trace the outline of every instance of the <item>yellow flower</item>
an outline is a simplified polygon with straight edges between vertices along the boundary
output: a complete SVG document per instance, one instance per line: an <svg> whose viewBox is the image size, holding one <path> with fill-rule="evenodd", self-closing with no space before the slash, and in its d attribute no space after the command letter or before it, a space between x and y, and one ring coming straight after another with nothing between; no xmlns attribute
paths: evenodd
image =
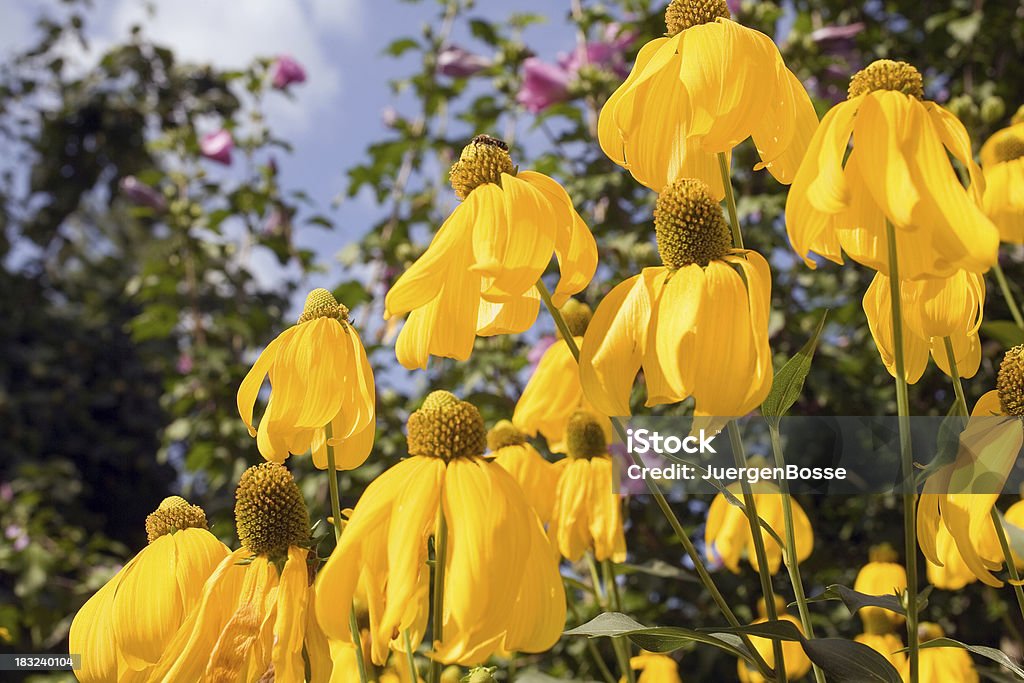
<svg viewBox="0 0 1024 683"><path fill-rule="evenodd" d="M608 452L606 436L597 416L580 410L570 418L567 430L567 445L568 457L558 480L549 533L563 556L574 562L581 559L585 551L592 550L597 561L609 559L619 563L625 560L626 552L621 506L622 498L618 493L614 464Z"/></svg>
<svg viewBox="0 0 1024 683"><path fill-rule="evenodd" d="M679 402L692 395L695 400L694 415L732 417L744 415L759 406L770 390L773 374L767 331L771 284L768 263L756 252L730 249L731 237L720 207L701 180L682 179L665 188L657 200L654 221L662 267L650 267L612 289L598 307L584 337L580 361L581 384L588 399L604 415L630 415L629 399L636 374L643 367L647 391L647 406Z"/></svg>
<svg viewBox="0 0 1024 683"><path fill-rule="evenodd" d="M906 664L906 654L900 651L905 647L900 637L894 633L888 632L886 633L863 633L855 637L856 642L866 645L884 656L897 671L901 670ZM921 681L928 681L922 677Z"/></svg>
<svg viewBox="0 0 1024 683"><path fill-rule="evenodd" d="M335 641L330 641L331 645L334 665L332 683L345 683L359 680L358 652L354 643ZM396 653L391 656L390 662L377 677L378 683L411 683L412 679L410 675L406 657L404 653ZM369 633L364 630L361 635L365 644L369 637ZM416 682L422 683L423 679L417 675ZM371 662L366 662L365 666L372 666Z"/></svg>
<svg viewBox="0 0 1024 683"><path fill-rule="evenodd" d="M246 681L257 681L272 667L278 683L300 683L305 680L303 652L307 621L307 604L310 597L308 561L309 517L302 495L288 470L283 465L264 463L245 470L237 488L235 511L237 530L242 547L223 559L203 587L200 602L170 642L148 680L152 683ZM322 650L322 636L316 645Z"/></svg>
<svg viewBox="0 0 1024 683"><path fill-rule="evenodd" d="M869 562L860 569L854 582L854 590L867 595L880 596L901 594L907 587L907 576L905 568L896 562L898 555L889 543L884 543L871 548L869 554ZM859 609L859 614L867 631L878 632L886 630L882 625L888 623L894 625L902 624L905 619L903 615L878 607L869 606Z"/></svg>
<svg viewBox="0 0 1024 683"><path fill-rule="evenodd" d="M883 273L889 273L886 220L894 225L901 278L910 279L951 276L957 270L982 273L996 262L999 238L997 229L980 209L981 172L973 161L969 136L958 118L935 103L924 100L920 73L907 63L879 59L851 79L848 100L833 107L821 121L790 189L786 209L786 227L794 249L812 269L816 265L808 255L811 251L842 264L842 250L858 262ZM961 185L947 155L947 150L967 168L971 181L970 192ZM852 136L853 151L846 154Z"/></svg>
<svg viewBox="0 0 1024 683"><path fill-rule="evenodd" d="M811 668L811 663L799 642L791 641L782 641L782 647L787 677L791 679L798 679L805 675ZM767 638L752 636L750 639L754 647L761 655L770 668L774 665L774 653L772 640ZM755 669L750 669L744 661L740 660L737 667L741 683L765 683L766 679ZM802 634L803 630L798 620L791 615L785 613L786 602L776 595L777 612L779 620L790 621ZM765 604L763 599L758 602L759 619L755 620L753 624L763 623L767 621Z"/></svg>
<svg viewBox="0 0 1024 683"><path fill-rule="evenodd" d="M578 365L565 340L560 338L544 352L516 405L512 420L515 425L529 435L534 436L539 432L547 441L549 449L556 453L565 453L565 431L569 418L577 409L598 413L585 397L579 377ZM561 309L578 348L582 345L583 336L592 317L590 307L571 298ZM610 440L612 435L611 421L604 415L599 415Z"/></svg>
<svg viewBox="0 0 1024 683"><path fill-rule="evenodd" d="M919 655L918 680L924 683L978 683L979 677L969 653L965 650L957 647L921 648ZM936 623L924 622L918 626L919 639L921 643L944 637L944 632ZM904 681L909 681L909 659L900 671Z"/></svg>
<svg viewBox="0 0 1024 683"><path fill-rule="evenodd" d="M986 213L998 227L1001 240L1019 244L1024 242L1024 121L998 131L991 136L981 148L980 157L984 172L985 186L983 205Z"/></svg>
<svg viewBox="0 0 1024 683"><path fill-rule="evenodd" d="M319 469L327 469L327 426L331 431L331 445L337 447L337 469L354 469L364 462L372 447L375 431L375 390L373 373L358 333L348 320L348 309L324 289L314 289L308 296L298 323L282 333L265 348L240 385L237 395L238 410L251 435L256 436L260 452L269 462L282 463L289 455L311 451L314 463ZM257 432L253 425L253 408L261 386L269 375L272 392Z"/></svg>
<svg viewBox="0 0 1024 683"><path fill-rule="evenodd" d="M442 518L447 530L443 635L433 656L444 663L479 664L500 648L529 652L544 651L556 642L564 626L566 606L557 560L540 523L518 484L500 465L481 457L485 449L484 424L477 408L445 391L435 391L408 420L409 457L383 473L368 486L352 512L340 542L318 576L316 606L318 620L329 638L349 642L348 607L359 584L365 589L369 615L371 656L378 665L386 660L389 648L404 651L404 633L407 628L414 648L422 641L430 608L429 537L435 536Z"/></svg>
<svg viewBox="0 0 1024 683"><path fill-rule="evenodd" d="M1003 582L991 573L1003 567L1004 560L990 514L1024 443L1024 429L1020 420L1024 417L1024 346L1017 346L1006 353L997 375L997 389L984 394L976 404L966 427L960 436L956 460L927 478L918 502L917 526L920 548L930 562L942 566L944 561L938 547L940 523L949 532L963 561L974 575L983 582L994 587L1001 587Z"/></svg>
<svg viewBox="0 0 1024 683"><path fill-rule="evenodd" d="M720 200L725 196L716 153L730 153L732 148L751 136L762 161L754 169L767 168L778 181L790 184L819 120L803 85L785 65L776 46L770 37L734 22L724 0L672 0L664 14L669 37L656 38L644 45L628 78L609 98L599 116L598 137L604 153L646 186L658 192L680 177L696 177L708 184L713 197Z"/></svg>
<svg viewBox="0 0 1024 683"><path fill-rule="evenodd" d="M487 443L495 462L512 475L523 491L529 503L544 525L551 520L557 484L564 460L557 463L550 463L528 443L524 434L509 421L501 420L487 433Z"/></svg>
<svg viewBox="0 0 1024 683"><path fill-rule="evenodd" d="M228 549L208 531L204 512L176 495L165 499L145 522L150 543L88 600L72 621L69 637L69 652L82 655L82 669L76 672L82 683L143 681L189 613L199 602L204 582L214 571L220 561L228 555Z"/></svg>
<svg viewBox="0 0 1024 683"><path fill-rule="evenodd" d="M944 374L951 375L944 341L944 337L950 337L959 375L968 379L977 372L981 358L981 346L978 333L982 320L985 296L985 282L980 274L959 271L949 277L924 280L900 280L901 308L904 321L903 336L905 374L907 382L913 384L922 377L930 354ZM871 333L884 363L890 374L895 375L895 353L892 329L890 282L886 275L877 272L863 299L863 305Z"/></svg>
<svg viewBox="0 0 1024 683"><path fill-rule="evenodd" d="M597 265L596 242L563 188L548 176L532 171L516 171L504 142L481 134L465 147L450 174L452 185L462 202L443 224L422 256L406 270L385 296L385 318L409 314L397 341L396 352L399 362L407 368L425 368L430 355L467 360L476 337L522 332L532 325L539 309L539 294L534 287L555 254L562 275L552 297L557 307L589 284Z"/></svg>
<svg viewBox="0 0 1024 683"><path fill-rule="evenodd" d="M639 671L640 675L636 679L636 683L682 683L678 670L678 666L675 660L669 656L645 651L638 656L630 658L630 665L633 670ZM626 678L622 677L619 683L625 683Z"/></svg>
<svg viewBox="0 0 1024 683"><path fill-rule="evenodd" d="M739 573L739 561L745 554L752 567L758 569L757 559L753 549L753 538L747 518L742 510L728 501L724 494L720 493L711 501L705 526L705 543L709 549L713 547L725 566L734 573ZM755 506L761 519L765 522L783 538L784 520L781 495L778 487L769 482L761 481L752 486ZM807 516L795 498L792 503L797 558L799 563L808 558L813 550L814 542L813 529ZM768 533L763 533L768 569L771 574L778 572L781 566L783 548ZM731 493L738 497L742 496L741 484L737 482L726 487Z"/></svg>

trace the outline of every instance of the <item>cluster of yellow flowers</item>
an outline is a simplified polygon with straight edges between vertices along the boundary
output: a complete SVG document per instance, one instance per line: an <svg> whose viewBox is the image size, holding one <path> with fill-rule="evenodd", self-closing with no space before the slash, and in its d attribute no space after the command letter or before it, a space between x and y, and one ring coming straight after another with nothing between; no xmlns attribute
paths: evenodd
<svg viewBox="0 0 1024 683"><path fill-rule="evenodd" d="M597 138L606 155L658 194L652 222L661 262L614 286L594 310L570 297L586 289L598 267L597 244L566 192L553 178L515 166L506 143L482 134L467 144L449 175L461 203L385 296L385 318L406 316L395 350L405 368L426 368L430 355L468 360L477 337L521 333L532 326L544 301L563 334L545 353L510 417L487 430L478 408L446 391L434 391L408 419L408 457L378 476L345 515L339 508L336 471L358 468L373 449L376 389L369 360L345 307L323 288L310 293L300 319L266 347L238 389L238 409L266 462L246 470L239 481L235 511L240 549L231 551L208 532L202 510L172 496L145 522L151 543L83 606L71 627L71 651L83 653L82 681L352 681L380 668L381 680L419 681L415 656L429 633L430 683L442 680L442 665L480 666L497 653L546 651L561 637L567 613L559 560L622 563L626 553L622 505L608 448L617 416L630 415L633 386L641 369L648 407L693 399L693 414L714 429L759 407L772 388L773 370L768 335L772 277L765 257L743 246L729 175L732 149L751 137L763 168L789 189L785 225L794 250L814 269L813 253L842 264L843 253L877 273L862 303L883 362L899 383L919 380L930 356L953 378L974 376L982 357L978 334L985 298L984 273L996 265L999 240L1024 241L1024 122L999 132L981 149L984 174L974 161L967 132L953 114L925 99L920 73L908 64L880 59L852 77L847 99L819 121L807 93L768 37L733 21L723 0L673 0L666 12L667 36L649 41L600 114ZM991 517L997 495L968 495L960 480L981 453L1017 454L1024 436L1024 350L1007 353L996 388L975 405L974 416L1004 416L995 423L968 422L958 459L927 481L915 526L933 584L954 589L976 578L995 586L1004 560ZM910 680L978 680L965 651L933 648L903 656L896 613L867 607L860 641L881 652ZM775 536L764 548L760 530L722 494L712 502L706 526L706 546L734 573L743 557L766 576L779 571L785 549ZM311 544L309 512L284 461L306 451L328 473L338 545L319 571ZM790 523L796 564L810 556L815 542L806 513L769 483L753 491L730 487L773 530ZM798 643L754 639L763 670L738 664L742 681L762 681L779 665L796 678L812 666ZM908 588L908 574L890 549L878 549L858 580L857 591L881 595ZM629 680L672 683L680 678L670 657L617 651ZM760 616L807 626L785 613L785 602L765 594ZM265 377L273 389L257 428L253 410ZM562 460L549 463L528 441L539 434ZM554 256L560 277L552 293L541 279ZM475 669L464 681L493 681L489 669ZM969 187L961 185L948 154L962 164ZM999 454L989 472L1007 473L1007 458ZM921 640L938 638L935 625L921 624ZM1006 517L1024 521L1020 503Z"/></svg>

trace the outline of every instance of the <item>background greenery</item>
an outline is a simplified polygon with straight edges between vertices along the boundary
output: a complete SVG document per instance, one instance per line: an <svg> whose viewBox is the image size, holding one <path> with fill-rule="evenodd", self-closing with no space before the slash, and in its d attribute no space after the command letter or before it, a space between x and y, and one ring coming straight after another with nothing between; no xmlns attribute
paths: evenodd
<svg viewBox="0 0 1024 683"><path fill-rule="evenodd" d="M347 196L371 188L381 219L338 255L347 274L340 283L317 279L318 262L333 256L296 249L294 232L334 230L329 212L300 192L283 192L272 157L289 152L260 113L269 84L267 59L232 72L177 61L172 46L152 44L142 26L92 64L68 64L65 46L83 39L90 7L72 1L39 24L37 45L0 66L0 293L0 629L0 652L66 652L69 621L83 602L146 542L142 521L164 496L177 492L206 508L218 536L233 545L233 485L242 470L260 458L234 409L234 392L258 349L294 321L296 297L312 286L327 285L351 309L377 368L379 429L375 451L367 466L342 478L343 504L353 504L367 481L404 454L404 419L430 388L450 388L480 406L489 422L509 416L528 374L529 351L553 327L545 312L526 336L479 340L470 362L433 361L427 373L408 374L396 365L392 330L381 321L383 293L422 249L455 203L446 171L468 138L481 131L506 138L520 167L539 170L562 181L599 240L600 272L582 298L595 305L612 286L657 259L650 216L654 195L605 158L595 142L596 113L621 78L612 65L590 64L572 77L563 100L533 115L516 103L533 26L545 17L454 0L437 3L436 22L417 27L394 21L395 37L379 58L414 58L419 67L393 83L397 106L387 137L368 144L362 164L344 170ZM737 20L777 37L788 64L809 87L820 114L844 94L849 75L876 57L903 58L922 68L929 96L961 115L977 146L1024 102L1024 5L1013 2L759 2L743 1ZM751 173L754 152L748 143L736 151L735 180L747 245L771 256L774 277L772 341L777 367L805 342L825 307L832 311L798 413L851 415L895 412L893 386L874 349L859 304L871 274L862 268L827 266L812 272L792 257L781 221L785 190L764 173ZM639 622L693 626L719 623L713 604L692 578L661 514L641 496L629 502L630 562L641 567L626 578L625 607ZM816 527L816 551L803 567L809 594L832 582L850 585L871 544L886 540L901 548L900 510L893 498L801 499ZM1021 619L1000 594L975 586L954 594L935 591L925 615L967 642L999 646L1019 655ZM550 11L571 16L577 35L566 35L566 51L601 40L611 22L634 39L622 57L627 67L642 43L664 32L660 6L634 0L574 1ZM981 371L967 385L969 403L993 386L995 366L1007 346L1019 342L999 291L990 283ZM235 134L237 175L223 180L199 154L197 127L212 120ZM557 677L596 678L581 641L565 639L550 653L521 663ZM465 46L492 63L468 77L441 73L437 58L458 26L468 26L475 42ZM933 367L910 392L915 414L944 414L953 398L946 379ZM687 681L732 678L736 663L713 650L683 653ZM715 574L742 618L751 618L760 587L748 568L741 575ZM326 514L326 484L303 456L291 459L316 518ZM818 634L854 636L861 629L842 606L815 606ZM118 188L128 175L161 193L164 207L140 206ZM707 500L676 501L685 523L700 538ZM1024 274L1020 250L1004 249L1004 267L1013 284ZM281 265L268 281L254 264L269 255ZM594 616L597 606L582 604L579 619ZM784 576L776 585L790 595Z"/></svg>

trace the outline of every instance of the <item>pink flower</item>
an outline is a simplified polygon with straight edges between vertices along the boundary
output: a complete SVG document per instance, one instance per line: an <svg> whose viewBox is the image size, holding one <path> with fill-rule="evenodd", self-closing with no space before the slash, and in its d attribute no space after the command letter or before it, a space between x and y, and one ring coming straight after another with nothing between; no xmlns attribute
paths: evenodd
<svg viewBox="0 0 1024 683"><path fill-rule="evenodd" d="M564 101L568 98L568 87L575 74L562 66L549 64L535 57L530 57L523 62L524 72L522 85L516 97L517 102L522 105L529 111L535 114L540 112L554 104Z"/></svg>
<svg viewBox="0 0 1024 683"><path fill-rule="evenodd" d="M167 208L166 201L162 194L153 188L140 181L134 176L129 175L122 178L119 182L119 190L128 200L137 205L148 207L156 211L161 212Z"/></svg>
<svg viewBox="0 0 1024 683"><path fill-rule="evenodd" d="M279 55L271 67L272 86L277 89L284 89L294 83L302 83L306 81L307 75L302 65L290 56L286 55Z"/></svg>
<svg viewBox="0 0 1024 683"><path fill-rule="evenodd" d="M493 62L488 58L475 54L455 45L450 45L443 48L437 57L437 70L440 74L451 77L467 77L491 66Z"/></svg>
<svg viewBox="0 0 1024 683"><path fill-rule="evenodd" d="M578 48L570 56L560 59L560 64L574 75L583 65L590 65L603 70L612 71L622 79L629 75L629 65L625 58L625 52L634 43L638 36L636 32L623 33L620 24L613 22L606 25L602 36L599 40L587 42L585 46Z"/></svg>
<svg viewBox="0 0 1024 683"><path fill-rule="evenodd" d="M176 368L179 373L183 375L189 374L192 370L194 366L193 358L187 352L182 352L179 356L176 363Z"/></svg>
<svg viewBox="0 0 1024 683"><path fill-rule="evenodd" d="M223 129L214 133L208 134L202 137L200 141L200 151L203 157L225 165L230 165L231 161L231 154L234 144L232 134L228 131Z"/></svg>

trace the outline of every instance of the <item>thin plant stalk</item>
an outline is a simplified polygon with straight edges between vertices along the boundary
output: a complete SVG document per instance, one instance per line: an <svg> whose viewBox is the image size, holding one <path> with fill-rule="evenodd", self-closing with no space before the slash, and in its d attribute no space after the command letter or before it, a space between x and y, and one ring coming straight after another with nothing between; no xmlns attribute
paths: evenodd
<svg viewBox="0 0 1024 683"><path fill-rule="evenodd" d="M797 555L795 531L791 496L787 480L783 479L779 483L782 499L786 544L784 550L787 568L793 588L802 627L807 638L814 638L814 631L802 582ZM773 422L769 422L769 433L774 460L777 467L785 468L786 464L778 426ZM817 664L811 663L816 683L825 683L824 673Z"/></svg>
<svg viewBox="0 0 1024 683"><path fill-rule="evenodd" d="M587 649L594 661L602 677L606 683L617 683L616 679L605 663L597 647L595 639L590 638L584 638ZM567 603L576 621L582 623L583 620L572 598L568 598Z"/></svg>
<svg viewBox="0 0 1024 683"><path fill-rule="evenodd" d="M993 504L990 514L1007 566L1011 581L1010 581L1023 619L1024 617L1024 588L1020 584L1020 577L1013 554L1010 548L1006 537L1004 528L997 509Z"/></svg>
<svg viewBox="0 0 1024 683"><path fill-rule="evenodd" d="M730 177L728 161L725 153L719 152L717 155L729 215L734 247L738 249L743 249L744 245L741 231L739 226L737 209L735 196Z"/></svg>
<svg viewBox="0 0 1024 683"><path fill-rule="evenodd" d="M335 530L336 542L340 542L342 528L339 491L338 487L335 448L331 442L333 437L332 425L328 422L325 428L325 433L327 456L329 493L331 509ZM349 623L351 633L357 652L357 665L360 679L360 683L366 683L370 680L366 669L364 653L354 605L350 606Z"/></svg>
<svg viewBox="0 0 1024 683"><path fill-rule="evenodd" d="M432 636L435 643L441 642L443 635L443 618L445 566L447 551L447 523L443 513L443 507L439 506L434 541L434 563L432 621ZM442 671L442 663L436 659L432 659L429 672L429 683L439 683Z"/></svg>
<svg viewBox="0 0 1024 683"><path fill-rule="evenodd" d="M954 391L958 405L960 414L964 416L968 415L967 405L963 388L952 344L950 337L946 336L943 340L946 355L948 364L953 381Z"/></svg>
<svg viewBox="0 0 1024 683"><path fill-rule="evenodd" d="M886 226L888 249L889 275L894 350L901 467L903 475L903 510L907 580L906 616L908 635L909 683L918 683L919 677L918 594L916 520L916 493L913 476L914 471L909 419L909 402L905 368L899 270L894 226L887 219Z"/></svg>
<svg viewBox="0 0 1024 683"><path fill-rule="evenodd" d="M410 678L409 680L414 682L419 680L417 666L416 668L414 653L411 643L410 634L408 628L403 630L403 639L406 652L408 666Z"/></svg>
<svg viewBox="0 0 1024 683"><path fill-rule="evenodd" d="M1005 299L1015 323L1020 329L1024 330L1024 318L1014 296L1004 273L998 262L993 267L993 271L1002 293Z"/></svg>
<svg viewBox="0 0 1024 683"><path fill-rule="evenodd" d="M586 557L589 569L600 608L606 612L610 609L619 610L615 603L610 604L611 596L611 588L603 589L602 582L594 555L588 550ZM630 683L635 683L632 670L630 664L628 651L624 636L613 636L611 639L617 663L618 663L622 679L626 680Z"/></svg>
<svg viewBox="0 0 1024 683"><path fill-rule="evenodd" d="M740 482L745 511L752 537L767 618L772 621L778 621L778 614L760 521L753 492L750 483L745 477L741 477ZM727 427L735 463L738 468L746 467L745 451L738 425L735 420L729 420ZM783 648L781 640L773 639L772 644L774 664L777 680L785 683L787 679Z"/></svg>
<svg viewBox="0 0 1024 683"><path fill-rule="evenodd" d="M616 581L614 563L610 560L606 559L602 563L603 572L606 585L605 593L608 597L612 607L616 612L623 612L621 598ZM630 642L626 637L618 637L623 655L623 663L624 669L623 673L628 683L635 683L635 674L632 668L631 661Z"/></svg>
<svg viewBox="0 0 1024 683"><path fill-rule="evenodd" d="M731 627L742 628L742 626L704 565L704 560L698 552L660 489L652 480L645 478L645 483L683 548L692 562L699 579L714 601ZM550 293L543 281L538 280L536 286L539 293L575 360L579 362L579 349L571 332L559 309L552 302ZM740 634L741 639L750 652L761 674L770 680L774 675L771 668L752 644L748 635ZM612 416L611 421L614 430L621 441L626 444L627 438L624 425L618 418ZM633 463L641 467L645 466L643 460L636 454L628 453Z"/></svg>

